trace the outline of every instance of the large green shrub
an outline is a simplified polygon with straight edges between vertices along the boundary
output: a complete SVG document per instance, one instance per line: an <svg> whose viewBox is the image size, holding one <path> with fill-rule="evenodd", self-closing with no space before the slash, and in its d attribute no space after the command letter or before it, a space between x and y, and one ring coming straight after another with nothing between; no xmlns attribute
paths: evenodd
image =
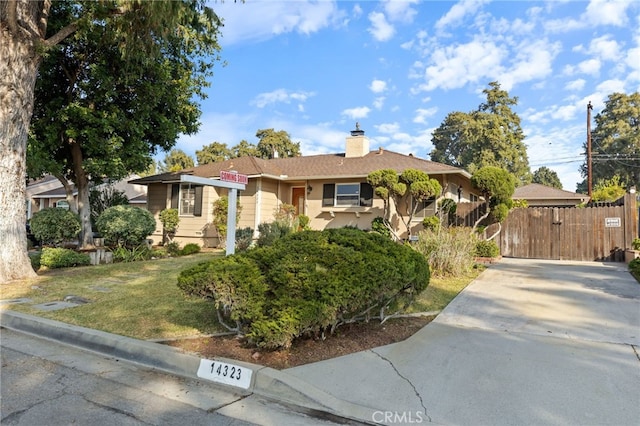
<svg viewBox="0 0 640 426"><path fill-rule="evenodd" d="M162 242L165 244L172 241L174 236L177 231L179 223L179 213L177 209L173 208L169 208L161 211L159 215L159 219L163 226L163 238Z"/></svg>
<svg viewBox="0 0 640 426"><path fill-rule="evenodd" d="M65 242L76 238L81 229L81 222L77 215L67 210L60 208L46 208L34 214L30 221L30 225L31 231L37 240L42 242L45 245L51 245L58 246Z"/></svg>
<svg viewBox="0 0 640 426"><path fill-rule="evenodd" d="M85 265L90 265L90 257L86 254L77 252L73 250L61 248L49 248L45 247L42 252L40 259L40 264L49 268L60 268Z"/></svg>
<svg viewBox="0 0 640 426"><path fill-rule="evenodd" d="M202 250L201 249L199 245L195 243L187 243L180 251L180 255L184 256L193 254L198 253Z"/></svg>
<svg viewBox="0 0 640 426"><path fill-rule="evenodd" d="M276 240L272 245L219 259L182 271L178 280L179 287L187 293L213 300L223 321L236 323L237 331L247 335L256 346L270 349L289 346L294 339L303 335L330 332L342 323L365 320L375 315L384 316L387 311L401 308L428 285L430 275L429 266L424 257L407 246L397 244L382 236L353 229L332 229L323 231L304 231L291 234Z"/></svg>
<svg viewBox="0 0 640 426"><path fill-rule="evenodd" d="M638 282L640 282L640 258L637 258L630 261L628 266L629 268L630 273L635 277Z"/></svg>
<svg viewBox="0 0 640 426"><path fill-rule="evenodd" d="M420 253L427 259L433 274L439 276L457 276L465 273L472 269L475 263L475 252L477 237L470 235L469 228L455 227L446 228L442 227L437 227L434 229L425 229L418 234L418 240L413 244L413 248Z"/></svg>
<svg viewBox="0 0 640 426"><path fill-rule="evenodd" d="M138 207L128 206L115 206L109 208L102 213L98 219L96 224L99 232L109 244L121 246L134 247L143 243L156 229L156 222L152 214L147 210Z"/></svg>

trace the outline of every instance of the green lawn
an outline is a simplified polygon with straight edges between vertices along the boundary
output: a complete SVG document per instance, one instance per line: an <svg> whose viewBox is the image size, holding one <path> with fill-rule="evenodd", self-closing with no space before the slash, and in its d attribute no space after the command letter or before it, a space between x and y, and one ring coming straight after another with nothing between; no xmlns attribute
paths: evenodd
<svg viewBox="0 0 640 426"><path fill-rule="evenodd" d="M219 253L203 253L182 257L147 261L41 271L35 279L0 286L0 299L31 298L31 303L4 305L4 308L42 317L140 339L166 339L215 333L225 331L218 323L211 302L183 295L176 285L179 270L223 254ZM456 278L444 278L432 277L429 287L419 295L410 308L408 312L420 312L441 310L465 287L479 274L481 270L475 270L470 274ZM63 300L70 295L81 297L92 301L82 306L54 311L44 311L34 308L33 305Z"/></svg>

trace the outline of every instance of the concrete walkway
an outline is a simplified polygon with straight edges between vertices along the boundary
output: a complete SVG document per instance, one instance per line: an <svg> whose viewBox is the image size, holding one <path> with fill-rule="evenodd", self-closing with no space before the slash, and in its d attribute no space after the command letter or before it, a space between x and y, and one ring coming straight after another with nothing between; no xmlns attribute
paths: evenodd
<svg viewBox="0 0 640 426"><path fill-rule="evenodd" d="M389 424L413 424L431 421L438 424L483 425L640 425L640 286L629 273L625 264L504 259L486 271L454 300L432 323L404 342L285 371L341 399L377 410L373 414L375 422Z"/></svg>
<svg viewBox="0 0 640 426"><path fill-rule="evenodd" d="M266 398L308 413L326 413L334 417L370 424L523 425L640 425L640 286L629 273L626 264L503 259L484 272L453 301L433 322L406 341L334 359L280 371L230 360L253 372L250 388L244 389L228 388L228 392L243 400L218 411L228 417L243 418L244 406L253 399ZM181 376L196 378L201 359L168 347L0 309L3 327L44 337ZM211 398L219 403L227 399L223 385L212 384Z"/></svg>

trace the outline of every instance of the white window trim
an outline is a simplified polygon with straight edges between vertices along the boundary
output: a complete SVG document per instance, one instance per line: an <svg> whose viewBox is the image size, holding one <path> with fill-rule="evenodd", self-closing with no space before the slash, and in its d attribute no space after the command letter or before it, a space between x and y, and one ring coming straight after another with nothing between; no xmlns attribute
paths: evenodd
<svg viewBox="0 0 640 426"><path fill-rule="evenodd" d="M361 182L344 182L342 183L335 183L334 202L334 207L360 207L360 196ZM338 188L341 186L346 186L351 185L357 186L357 191L355 195L357 195L357 199L354 204L338 204ZM353 196L353 194L345 194L344 196Z"/></svg>

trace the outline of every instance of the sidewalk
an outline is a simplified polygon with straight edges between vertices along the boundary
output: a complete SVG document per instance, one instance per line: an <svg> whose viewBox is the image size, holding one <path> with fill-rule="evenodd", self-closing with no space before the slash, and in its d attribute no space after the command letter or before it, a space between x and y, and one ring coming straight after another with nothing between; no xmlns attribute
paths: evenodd
<svg viewBox="0 0 640 426"><path fill-rule="evenodd" d="M230 392L252 394L288 404L300 410L320 412L369 424L417 424L424 423L474 425L552 425L637 425L640 417L640 286L628 273L625 264L504 259L492 266L466 289L430 324L404 342L282 371L228 360L253 371L253 379L249 389L228 388ZM1 326L50 338L182 376L195 378L200 360L169 347L10 312L3 311Z"/></svg>

